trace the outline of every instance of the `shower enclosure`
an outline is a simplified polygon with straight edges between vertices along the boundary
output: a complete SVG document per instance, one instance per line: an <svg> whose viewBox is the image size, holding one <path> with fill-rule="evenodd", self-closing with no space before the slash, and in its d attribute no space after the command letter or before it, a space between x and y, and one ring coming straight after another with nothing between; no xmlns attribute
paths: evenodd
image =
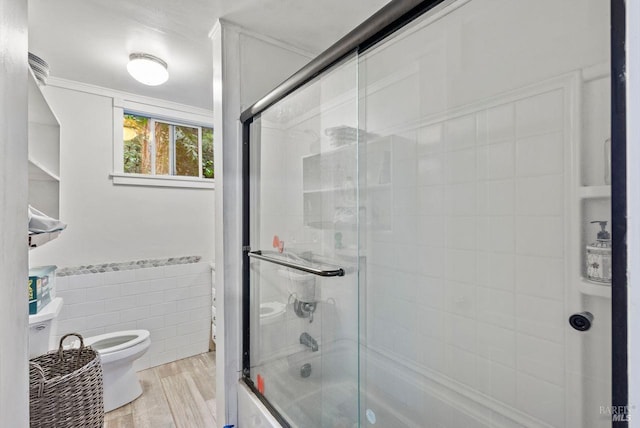
<svg viewBox="0 0 640 428"><path fill-rule="evenodd" d="M610 241L598 233L602 221L611 230L610 142L611 136L610 3L600 0L526 1L496 0L416 2L419 10L404 15L392 29L354 43L357 48L341 54L318 74L309 73L303 84L284 88L285 97L264 100L244 113L244 315L243 378L285 427L547 427L604 428L612 425L612 301ZM587 246L593 243L601 250L587 265Z"/></svg>

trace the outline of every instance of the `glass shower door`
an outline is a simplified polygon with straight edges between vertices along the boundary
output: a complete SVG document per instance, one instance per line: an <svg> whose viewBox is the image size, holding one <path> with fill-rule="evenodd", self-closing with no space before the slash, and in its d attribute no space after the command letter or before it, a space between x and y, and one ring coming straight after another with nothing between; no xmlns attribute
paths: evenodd
<svg viewBox="0 0 640 428"><path fill-rule="evenodd" d="M359 56L359 126L374 137L360 140L360 194L365 218L360 224L362 248L361 275L361 426L406 427L544 427L603 428L611 426L611 300L610 243L604 234L597 238L597 222L611 220L605 141L610 138L609 1L517 1L481 0L446 2ZM587 245L600 258L587 266ZM568 323L573 314L583 323Z"/></svg>
<svg viewBox="0 0 640 428"><path fill-rule="evenodd" d="M250 304L250 378L257 390L292 427L351 427L358 424L358 228L359 204L357 186L358 127L357 100L357 60L352 56L254 118L250 130Z"/></svg>

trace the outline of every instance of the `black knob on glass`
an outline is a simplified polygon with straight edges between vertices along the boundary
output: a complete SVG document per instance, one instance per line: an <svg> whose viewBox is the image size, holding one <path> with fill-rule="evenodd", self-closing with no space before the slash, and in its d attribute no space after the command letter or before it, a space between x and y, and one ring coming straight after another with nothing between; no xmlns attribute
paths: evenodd
<svg viewBox="0 0 640 428"><path fill-rule="evenodd" d="M570 325L575 329L579 331L586 331L590 329L592 324L593 319L593 315L589 312L585 312L577 313L570 316L569 321Z"/></svg>

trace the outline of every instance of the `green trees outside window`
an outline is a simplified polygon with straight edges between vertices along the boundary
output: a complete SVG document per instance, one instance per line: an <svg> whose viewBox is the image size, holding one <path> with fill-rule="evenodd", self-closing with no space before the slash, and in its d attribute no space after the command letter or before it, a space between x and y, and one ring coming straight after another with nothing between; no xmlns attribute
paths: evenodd
<svg viewBox="0 0 640 428"><path fill-rule="evenodd" d="M214 175L213 128L169 123L136 114L125 113L123 123L124 151L124 173L159 175L172 175L213 179Z"/></svg>

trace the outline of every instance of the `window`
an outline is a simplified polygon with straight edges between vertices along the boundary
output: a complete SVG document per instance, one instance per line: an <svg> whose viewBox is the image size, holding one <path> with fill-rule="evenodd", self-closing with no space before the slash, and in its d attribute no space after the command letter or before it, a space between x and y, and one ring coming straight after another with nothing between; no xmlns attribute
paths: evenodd
<svg viewBox="0 0 640 428"><path fill-rule="evenodd" d="M187 124L176 123L124 111L123 121L123 173L128 174L143 174L155 176L169 176L214 179L213 128Z"/></svg>

